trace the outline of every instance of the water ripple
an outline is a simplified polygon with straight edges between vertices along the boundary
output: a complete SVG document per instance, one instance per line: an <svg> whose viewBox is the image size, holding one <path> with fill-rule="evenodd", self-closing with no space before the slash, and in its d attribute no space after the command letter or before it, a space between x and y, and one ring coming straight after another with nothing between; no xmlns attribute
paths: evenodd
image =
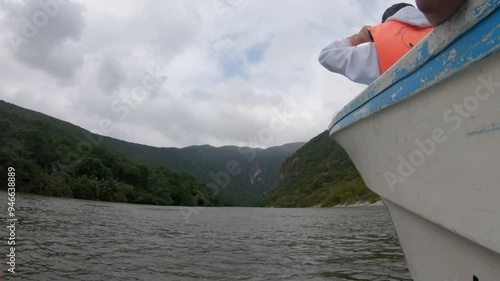
<svg viewBox="0 0 500 281"><path fill-rule="evenodd" d="M194 211L187 224L181 208L120 204L18 195L18 211L16 276L7 275L7 280L153 280L308 280L411 280L397 238L384 208L338 209L262 209L240 208L208 208ZM6 193L0 193L0 202L5 202ZM0 250L5 253L8 247L2 242ZM0 233L4 238L7 233L3 227Z"/></svg>

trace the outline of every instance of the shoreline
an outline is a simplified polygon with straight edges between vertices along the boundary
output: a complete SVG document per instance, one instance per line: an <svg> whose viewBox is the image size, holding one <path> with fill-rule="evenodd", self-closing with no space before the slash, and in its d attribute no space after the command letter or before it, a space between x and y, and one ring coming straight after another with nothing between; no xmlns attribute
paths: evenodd
<svg viewBox="0 0 500 281"><path fill-rule="evenodd" d="M335 208L348 208L367 207L383 207L385 206L382 200L373 203L366 201L360 201L353 204L340 204L333 207Z"/></svg>
<svg viewBox="0 0 500 281"><path fill-rule="evenodd" d="M359 201L353 204L339 204L332 207L322 207L321 204L320 204L313 206L309 207L312 208L351 208L370 207L383 207L385 206L382 200L375 202L372 203L367 201Z"/></svg>

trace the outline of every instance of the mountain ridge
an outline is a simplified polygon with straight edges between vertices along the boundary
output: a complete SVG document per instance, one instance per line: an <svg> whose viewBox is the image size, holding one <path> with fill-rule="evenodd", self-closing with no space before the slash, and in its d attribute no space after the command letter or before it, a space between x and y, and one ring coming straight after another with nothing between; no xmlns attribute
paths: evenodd
<svg viewBox="0 0 500 281"><path fill-rule="evenodd" d="M208 184L215 192L219 193L229 201L236 205L251 206L255 204L276 185L281 163L304 144L299 142L270 147L265 149L261 148L241 147L231 145L218 147L207 145L198 145L181 148L162 148L144 145L132 144L105 137L102 142L116 150L141 159L149 164L160 165L177 172L183 172L193 175L198 181Z"/></svg>
<svg viewBox="0 0 500 281"><path fill-rule="evenodd" d="M45 128L50 135L56 136L60 134L66 136L74 145L68 150L78 154L78 148L84 149L85 145L89 145L90 150L103 146L115 153L126 155L138 163L144 163L145 165L165 167L173 172L188 174L194 177L196 181L208 186L211 191L225 200L226 204L248 206L254 205L276 184L280 166L285 159L305 143L293 143L265 148L240 147L232 145L217 147L206 144L188 146L183 148L167 147L159 147L143 144L139 144L93 133L81 127L39 112L21 107L1 100L0 105L5 115L10 111L14 112L23 118L26 126L40 125ZM12 120L5 120L7 129ZM18 127L24 126L19 122Z"/></svg>
<svg viewBox="0 0 500 281"><path fill-rule="evenodd" d="M329 137L327 130L305 144L300 142L265 148L240 147L231 145L217 147L206 144L188 146L183 148L150 146L98 135L65 121L0 100L0 171L12 163L25 172L18 178L23 191L47 195L73 197L87 199L140 203L175 205L220 205L280 207L302 207L321 206L326 207L363 201L374 202L380 198L368 189L345 151ZM54 174L55 170L61 175Z"/></svg>
<svg viewBox="0 0 500 281"><path fill-rule="evenodd" d="M85 130L68 122L0 100L0 169L5 175L8 167L14 168L16 192L24 192L51 196L106 201L164 205L203 206L218 206L224 203L205 186L196 182L192 176L184 173L176 173L163 167L146 165L123 154L112 151L103 145L92 146L85 138L87 133L96 136ZM0 184L6 188L8 184L6 177L0 177Z"/></svg>

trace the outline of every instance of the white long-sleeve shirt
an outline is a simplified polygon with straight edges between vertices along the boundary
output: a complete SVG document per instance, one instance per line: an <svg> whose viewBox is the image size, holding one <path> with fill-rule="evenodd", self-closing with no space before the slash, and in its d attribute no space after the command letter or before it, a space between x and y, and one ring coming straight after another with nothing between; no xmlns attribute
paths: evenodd
<svg viewBox="0 0 500 281"><path fill-rule="evenodd" d="M319 60L320 64L330 71L341 74L355 82L368 85L375 81L381 74L377 51L374 43L364 43L353 47L348 39L342 39L331 43L320 52ZM425 17L425 15L415 8L409 6L400 10L386 21L396 20L420 27L427 27L431 25Z"/></svg>

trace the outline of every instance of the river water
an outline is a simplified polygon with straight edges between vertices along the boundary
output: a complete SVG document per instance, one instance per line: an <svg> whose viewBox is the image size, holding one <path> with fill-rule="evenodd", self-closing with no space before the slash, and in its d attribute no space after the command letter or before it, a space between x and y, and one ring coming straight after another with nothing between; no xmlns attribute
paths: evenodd
<svg viewBox="0 0 500 281"><path fill-rule="evenodd" d="M16 198L16 215L19 221L16 227L16 275L6 274L5 280L107 280L289 280L411 280L396 236L385 208L280 209L276 208L190 208L137 205L42 197L18 194ZM6 225L6 193L1 192L0 201L2 223ZM6 239L2 239L1 248L2 262L0 266L6 271L7 252ZM0 236L7 237L6 227L1 227Z"/></svg>

